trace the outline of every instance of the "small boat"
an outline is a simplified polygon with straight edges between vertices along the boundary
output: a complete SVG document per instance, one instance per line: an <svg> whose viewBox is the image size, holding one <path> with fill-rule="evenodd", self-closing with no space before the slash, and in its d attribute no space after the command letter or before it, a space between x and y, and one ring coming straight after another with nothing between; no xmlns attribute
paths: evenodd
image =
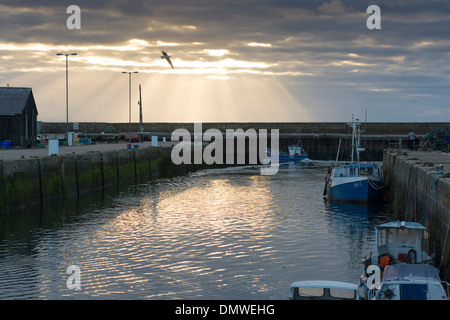
<svg viewBox="0 0 450 320"><path fill-rule="evenodd" d="M292 300L359 300L358 289L358 285L350 283L335 281L312 280L310 281L299 281L295 282L290 285L290 292L289 299Z"/></svg>
<svg viewBox="0 0 450 320"><path fill-rule="evenodd" d="M381 274L386 266L400 263L403 264L427 263L431 260L428 255L423 249L424 233L427 229L421 224L416 222L397 221L384 223L375 227L375 249L367 254L362 260L363 267L363 271L360 278L361 295L367 297L369 289L373 283L373 272L375 271Z"/></svg>
<svg viewBox="0 0 450 320"><path fill-rule="evenodd" d="M447 282L441 282L437 273L437 269L429 263L432 261L429 255L423 249L424 237L426 229L422 224L416 222L396 221L382 224L375 227L375 251L366 255L362 260L364 270L360 278L360 296L365 299L374 300L408 300L412 299L429 300L448 298L450 287Z"/></svg>
<svg viewBox="0 0 450 320"><path fill-rule="evenodd" d="M450 285L446 282L440 280L437 269L434 266L425 264L396 264L386 266L380 283L372 286L368 293L367 300L449 300L449 291Z"/></svg>
<svg viewBox="0 0 450 320"><path fill-rule="evenodd" d="M341 166L336 165L329 171L329 175L325 178L326 182L323 194L331 200L355 202L368 202L380 200L384 193L384 178L381 164L366 162L360 162L359 157L359 153L365 151L360 146L360 123L354 120L351 123L353 129L352 140L352 146L351 163ZM356 160L354 159L356 151Z"/></svg>
<svg viewBox="0 0 450 320"><path fill-rule="evenodd" d="M296 143L296 144L288 146L288 151L286 152L275 150L267 149L267 156L270 160L274 154L278 154L278 160L280 163L283 162L297 162L306 160L308 157L307 153L304 150L302 146L301 141L299 138Z"/></svg>

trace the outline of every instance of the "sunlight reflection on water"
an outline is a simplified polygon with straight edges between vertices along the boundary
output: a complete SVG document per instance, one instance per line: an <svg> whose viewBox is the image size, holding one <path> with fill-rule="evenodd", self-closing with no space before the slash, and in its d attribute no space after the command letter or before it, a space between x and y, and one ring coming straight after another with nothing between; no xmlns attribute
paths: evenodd
<svg viewBox="0 0 450 320"><path fill-rule="evenodd" d="M325 203L322 198L323 184L326 168L311 168L296 166L282 166L276 176L259 176L259 169L249 167L200 171L188 176L155 181L132 187L127 191L107 196L100 202L77 209L57 207L37 225L3 231L0 241L0 298L90 299L94 298L109 299L287 299L290 282L301 280L322 279L357 282L360 270L360 260L372 247L374 226L388 218L385 207ZM66 287L67 269L71 264L81 268L81 290L71 290ZM15 221L11 215L2 220ZM67 219L57 218L59 213Z"/></svg>

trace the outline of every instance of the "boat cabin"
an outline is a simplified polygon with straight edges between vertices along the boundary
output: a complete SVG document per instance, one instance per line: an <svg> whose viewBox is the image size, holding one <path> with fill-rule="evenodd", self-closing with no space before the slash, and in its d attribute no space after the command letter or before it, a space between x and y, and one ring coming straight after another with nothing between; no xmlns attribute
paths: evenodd
<svg viewBox="0 0 450 320"><path fill-rule="evenodd" d="M430 265L424 264L397 264L386 266L381 282L377 288L369 291L369 300L447 300L449 287L447 282L441 282L436 268Z"/></svg>
<svg viewBox="0 0 450 320"><path fill-rule="evenodd" d="M423 251L423 244L426 228L419 223L415 222L396 221L398 222L390 222L379 225L375 228L376 234L376 252L372 257L372 252L362 260L366 269L370 264L377 265L383 268L388 264L405 263L407 264L424 263L428 256L426 252Z"/></svg>
<svg viewBox="0 0 450 320"><path fill-rule="evenodd" d="M304 154L304 153L301 146L297 145L291 145L293 146L288 146L288 149L289 155L300 155Z"/></svg>
<svg viewBox="0 0 450 320"><path fill-rule="evenodd" d="M382 176L382 171L381 167L375 164L369 164L366 163L362 164L351 164L341 167L333 168L333 172L332 176L337 177L343 177L366 176Z"/></svg>
<svg viewBox="0 0 450 320"><path fill-rule="evenodd" d="M426 229L424 226L416 222L396 221L398 222L390 222L376 226L376 235L377 251L379 256L388 255L391 260L394 260L390 263L407 263L411 264L418 263L422 263L426 255L422 250L424 233Z"/></svg>
<svg viewBox="0 0 450 320"><path fill-rule="evenodd" d="M311 281L300 281L292 283L290 287L290 294L289 299L292 300L359 300L358 285L350 283L335 281L326 281L315 280Z"/></svg>

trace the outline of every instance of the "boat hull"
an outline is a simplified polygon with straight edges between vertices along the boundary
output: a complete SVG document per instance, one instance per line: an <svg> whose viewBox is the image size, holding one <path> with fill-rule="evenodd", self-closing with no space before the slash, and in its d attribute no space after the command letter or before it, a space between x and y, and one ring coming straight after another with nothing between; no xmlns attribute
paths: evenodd
<svg viewBox="0 0 450 320"><path fill-rule="evenodd" d="M278 162L299 162L308 159L308 156L306 155L294 155L282 154L278 154ZM273 157L273 152L272 154L268 153L267 155L268 159L272 161Z"/></svg>
<svg viewBox="0 0 450 320"><path fill-rule="evenodd" d="M340 181L334 181L330 184L328 194L331 200L342 201L363 202L367 202L376 201L381 199L383 195L383 190L381 181L377 180L372 180L368 177L345 177L338 179L334 179Z"/></svg>
<svg viewBox="0 0 450 320"><path fill-rule="evenodd" d="M293 162L302 161L308 158L308 156L306 155L288 155L280 154L278 155L280 163L281 162L288 162L295 161Z"/></svg>

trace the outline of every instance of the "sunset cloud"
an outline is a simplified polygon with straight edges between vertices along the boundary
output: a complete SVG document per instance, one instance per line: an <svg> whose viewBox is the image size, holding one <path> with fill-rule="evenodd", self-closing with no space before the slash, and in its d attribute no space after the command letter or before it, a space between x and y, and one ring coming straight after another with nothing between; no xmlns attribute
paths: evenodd
<svg viewBox="0 0 450 320"><path fill-rule="evenodd" d="M70 76L72 115L82 121L86 115L81 112L87 104L95 108L119 109L127 98L127 90L112 90L117 98L102 97L107 88L127 88L120 70L136 69L140 73L135 80L147 84L144 88L160 108L177 110L175 104L184 101L173 96L192 95L193 87L183 81L223 86L228 83L226 95L230 104L216 113L217 121L251 121L250 112L238 114L250 96L268 111L268 101L274 104L277 99L258 100L263 96L257 91L282 86L291 106L283 106L280 118L299 121L306 118L321 121L347 121L351 115L368 109L369 119L376 121L438 121L449 117L450 37L450 3L445 0L402 0L365 2L357 0L309 0L289 2L267 0L167 1L81 0L75 2L81 9L81 30L69 30L66 26L66 8L73 2L54 0L4 0L0 6L0 85L31 86L37 99L40 121L64 118L57 111L64 100L64 58L55 56L57 52L76 51L78 55L70 58ZM367 30L367 6L372 4L381 6L382 30ZM170 79L180 91L170 90L171 97L161 90L150 91L162 85L157 80L159 76ZM114 113L99 110L89 121L109 120ZM211 110L211 100L222 106L225 92L216 99L209 95L208 105L198 108ZM160 57L162 49L169 53L175 68L171 69ZM170 117L153 108L153 121L167 121ZM293 119L300 104L305 108L300 118ZM433 111L427 117L424 106ZM202 86L196 87L200 98ZM97 94L90 99L88 93Z"/></svg>

